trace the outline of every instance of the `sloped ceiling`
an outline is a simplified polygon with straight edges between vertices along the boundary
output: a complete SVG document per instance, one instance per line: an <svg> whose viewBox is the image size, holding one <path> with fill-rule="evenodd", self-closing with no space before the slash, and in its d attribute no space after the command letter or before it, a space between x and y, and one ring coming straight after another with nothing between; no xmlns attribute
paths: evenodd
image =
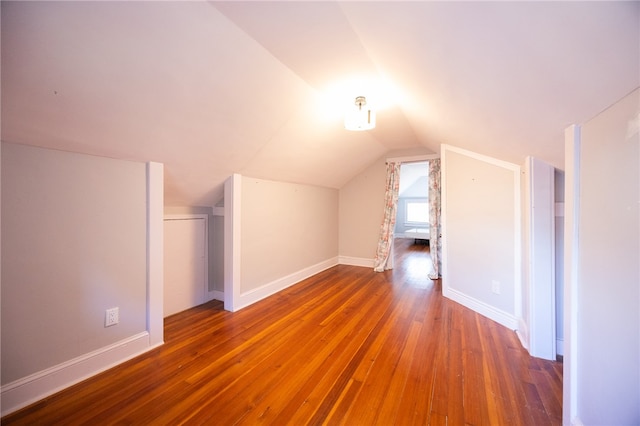
<svg viewBox="0 0 640 426"><path fill-rule="evenodd" d="M339 188L386 152L419 147L436 153L443 142L520 164L528 154L563 168L563 129L573 123L582 123L640 85L640 2L629 2L84 2L2 2L2 141L139 161L155 161L165 163L165 205L213 205L221 199L223 182L233 172L255 177ZM343 112L361 94L377 109L378 125L372 132L348 132L342 126Z"/></svg>
<svg viewBox="0 0 640 426"><path fill-rule="evenodd" d="M426 196L428 193L429 184L428 182L429 166L428 162L419 162L403 163L400 170L399 195L400 197L407 196L413 196L414 192L413 188L418 184L421 189L419 192L420 196Z"/></svg>

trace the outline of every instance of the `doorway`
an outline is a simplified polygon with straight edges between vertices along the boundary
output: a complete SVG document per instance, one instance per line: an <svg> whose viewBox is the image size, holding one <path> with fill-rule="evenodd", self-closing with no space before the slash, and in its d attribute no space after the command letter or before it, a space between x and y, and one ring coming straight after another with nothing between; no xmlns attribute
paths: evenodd
<svg viewBox="0 0 640 426"><path fill-rule="evenodd" d="M396 218L394 230L394 263L396 268L401 268L410 276L432 276L434 271L430 251L429 184L429 163L427 159L421 161L401 162Z"/></svg>
<svg viewBox="0 0 640 426"><path fill-rule="evenodd" d="M417 242L428 242L430 230L429 205L429 165L428 161L419 161L421 162L402 163L400 167L400 175L396 219L394 233L395 237L413 238Z"/></svg>

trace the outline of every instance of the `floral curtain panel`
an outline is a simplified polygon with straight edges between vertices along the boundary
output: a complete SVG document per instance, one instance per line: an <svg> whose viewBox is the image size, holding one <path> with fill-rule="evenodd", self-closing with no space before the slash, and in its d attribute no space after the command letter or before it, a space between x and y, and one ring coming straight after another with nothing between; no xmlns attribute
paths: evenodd
<svg viewBox="0 0 640 426"><path fill-rule="evenodd" d="M399 189L400 171L401 163L397 162L389 162L387 165L387 175L385 189L385 206L383 222L380 231L380 235L374 260L374 271L379 272L393 268L393 237L396 219L397 206Z"/></svg>
<svg viewBox="0 0 640 426"><path fill-rule="evenodd" d="M442 245L441 240L441 159L434 159L429 161L429 203L430 225L430 253L433 265L432 272L429 276L430 279L436 279L440 278L441 268Z"/></svg>

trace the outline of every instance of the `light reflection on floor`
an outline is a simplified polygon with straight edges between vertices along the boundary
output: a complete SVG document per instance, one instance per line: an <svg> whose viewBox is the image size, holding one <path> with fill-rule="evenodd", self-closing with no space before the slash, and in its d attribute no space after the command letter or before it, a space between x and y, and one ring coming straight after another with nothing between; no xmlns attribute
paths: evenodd
<svg viewBox="0 0 640 426"><path fill-rule="evenodd" d="M428 243L405 238L396 238L394 241L394 275L400 274L404 283L419 288L428 288L434 285L434 281L429 278L429 274L433 271L432 262Z"/></svg>

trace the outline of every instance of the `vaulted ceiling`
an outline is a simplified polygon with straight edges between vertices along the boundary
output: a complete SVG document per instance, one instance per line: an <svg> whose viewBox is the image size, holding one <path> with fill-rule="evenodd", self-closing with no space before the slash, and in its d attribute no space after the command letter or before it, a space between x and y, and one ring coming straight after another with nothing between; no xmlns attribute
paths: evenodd
<svg viewBox="0 0 640 426"><path fill-rule="evenodd" d="M563 131L568 125L586 121L640 85L640 2L242 2L1 2L2 59L2 141L138 161L164 162L166 205L214 205L222 196L223 181L234 172L261 178L339 188L386 152L418 147L437 153L442 142L520 164L528 154L563 168ZM377 109L377 128L366 132L350 132L343 128L343 111L361 94Z"/></svg>

